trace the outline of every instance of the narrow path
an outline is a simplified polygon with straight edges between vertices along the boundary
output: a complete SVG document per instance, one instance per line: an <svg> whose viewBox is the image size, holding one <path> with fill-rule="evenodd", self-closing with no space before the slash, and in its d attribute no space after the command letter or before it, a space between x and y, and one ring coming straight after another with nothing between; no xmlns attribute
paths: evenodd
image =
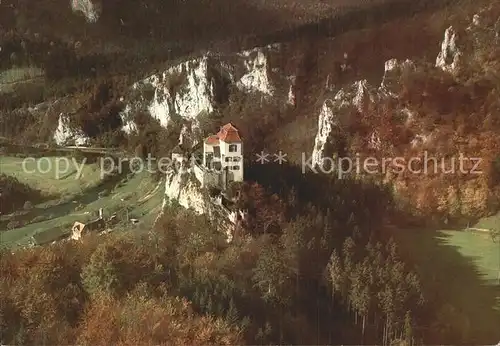
<svg viewBox="0 0 500 346"><path fill-rule="evenodd" d="M154 189L150 192L138 200L138 203L141 203L148 200L153 197L153 196L158 190L161 185L162 185L163 181L164 180L160 180L160 181Z"/></svg>

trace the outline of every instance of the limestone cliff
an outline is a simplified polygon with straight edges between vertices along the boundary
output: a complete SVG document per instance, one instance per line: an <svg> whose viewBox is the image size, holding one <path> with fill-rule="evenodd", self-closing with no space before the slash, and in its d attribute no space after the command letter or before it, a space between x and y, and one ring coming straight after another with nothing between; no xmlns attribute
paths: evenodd
<svg viewBox="0 0 500 346"><path fill-rule="evenodd" d="M269 55L273 54L280 48L275 46L260 47L232 55L223 56L210 53L177 64L134 84L131 88L131 93L123 99L126 106L125 110L121 114L124 125L123 129L127 134L134 130L135 126L131 115L140 110L146 111L165 128L173 117L178 117L196 123L198 116L212 113L228 100L230 92L234 89L244 93L257 93L267 97L278 97L276 90L275 82L280 82L291 85L291 81L279 71L273 72L269 62Z"/></svg>
<svg viewBox="0 0 500 346"><path fill-rule="evenodd" d="M398 157L406 162L412 158L420 159L427 154L438 160L438 172L415 173L406 171L396 174L389 169L394 168L391 163L375 175L380 181L391 185L400 204L406 204L423 215L437 214L453 218L479 217L487 213L498 201L499 195L486 178L488 171L481 175L470 172L447 174L442 166L457 165L458 156L464 155L464 146L453 142L471 141L472 135L461 139L458 132L429 123L425 124L424 118L430 116L428 107L423 115L420 109L421 102L436 96L428 94L408 96L408 80L432 74L442 74L441 80L446 79L447 73L452 81L448 85L458 85L471 77L475 79L483 78L492 79L499 62L494 57L490 44L499 42L496 22L479 13L474 16L471 24L464 30L458 30L452 26L446 29L436 61L434 70L428 67L410 60L400 61L393 59L386 61L384 75L378 88L370 87L364 79L337 91L333 98L326 98L320 109L318 117L318 130L312 152L313 164L321 166L323 159L339 156L339 143L343 138L361 135L356 133L347 133L350 123L363 128L359 145L342 149L348 151L347 155L382 159L391 156ZM475 139L476 147L467 152L483 158L483 168L488 169L488 158L476 151L482 144ZM438 100L433 104L443 108L433 112L453 112L446 99ZM351 173L366 176L366 172ZM477 136L483 136L478 130Z"/></svg>
<svg viewBox="0 0 500 346"><path fill-rule="evenodd" d="M236 223L236 216L238 212L230 210L221 203L222 196L210 196L206 187L202 187L200 183L197 179L193 171L194 162L190 160L186 159L171 165L166 173L165 192L162 208L162 211L170 202L175 202L184 208L192 211L199 215L203 214L217 220L218 229L222 232L226 234L227 241L230 242L233 238L233 234Z"/></svg>

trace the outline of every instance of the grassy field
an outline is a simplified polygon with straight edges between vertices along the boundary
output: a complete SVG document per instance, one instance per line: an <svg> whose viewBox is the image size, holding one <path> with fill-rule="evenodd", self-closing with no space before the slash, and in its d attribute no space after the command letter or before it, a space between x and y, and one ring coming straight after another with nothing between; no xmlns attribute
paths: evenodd
<svg viewBox="0 0 500 346"><path fill-rule="evenodd" d="M458 252L465 257L470 259L476 268L481 279L494 286L497 282L500 263L500 248L497 244L493 243L489 235L476 232L472 232L452 231L447 230L439 232L443 233L437 239L445 244L456 248ZM500 309L500 306L496 307Z"/></svg>
<svg viewBox="0 0 500 346"><path fill-rule="evenodd" d="M128 218L137 218L142 223L151 223L155 218L161 207L164 192L161 183L153 181L148 173L141 173L133 176L128 180L118 184L105 196L100 195L98 191L90 191L85 194L85 200L69 201L65 203L48 208L36 206L33 213L22 216L24 222L29 221L37 216L37 209L44 215L50 219L39 222L31 223L26 226L5 231L0 234L2 246L13 247L28 245L31 236L43 232L53 232L57 228L61 234L68 233L72 225L76 221L85 222L97 218L99 208L103 208L105 218L116 212L119 220L124 220L128 209Z"/></svg>
<svg viewBox="0 0 500 346"><path fill-rule="evenodd" d="M81 162L76 161L72 162L67 167L65 160L71 160L71 158L49 157L36 158L35 160L29 160L23 165L25 158L9 156L2 156L0 159L2 173L16 177L19 181L28 185L35 189L42 191L43 194L50 196L73 195L81 193L88 189L97 185L100 180L100 171L97 164L86 164L81 167ZM79 168L82 167L79 175Z"/></svg>
<svg viewBox="0 0 500 346"><path fill-rule="evenodd" d="M126 217L139 219L140 224L150 224L155 218L161 207L164 192L162 182L154 181L149 173L127 174L117 175L106 181L101 180L99 167L95 164L84 165L79 176L75 165L66 170L61 163L63 173L57 174L55 169L57 157L44 158L36 171L36 163L32 162L26 165L24 171L22 166L23 158L13 157L1 157L2 173L18 177L20 181L40 190L48 196L53 198L34 206L31 210L0 216L0 245L7 247L14 247L27 245L34 234L45 233L54 235L68 233L72 225L76 221L86 222L97 217L99 208L103 208L105 218L116 212L119 220L126 220ZM4 230L9 223L20 223L20 227ZM126 228L131 225L125 221L118 226Z"/></svg>
<svg viewBox="0 0 500 346"><path fill-rule="evenodd" d="M394 231L394 235L401 247L403 252L417 267L418 271L423 279L424 289L433 302L441 302L444 311L452 311L454 323L458 324L461 335L456 335L459 339L477 344L497 342L500 338L500 286L497 281L500 262L500 245L493 242L488 234L449 230L406 230L402 231Z"/></svg>
<svg viewBox="0 0 500 346"><path fill-rule="evenodd" d="M0 94L5 93L13 92L16 86L19 86L25 84L43 82L44 73L41 69L37 68L15 68L0 72Z"/></svg>
<svg viewBox="0 0 500 346"><path fill-rule="evenodd" d="M14 68L1 72L0 73L0 84L7 84L21 82L32 79L42 77L44 73L41 69L37 68L32 68L26 67L28 68Z"/></svg>

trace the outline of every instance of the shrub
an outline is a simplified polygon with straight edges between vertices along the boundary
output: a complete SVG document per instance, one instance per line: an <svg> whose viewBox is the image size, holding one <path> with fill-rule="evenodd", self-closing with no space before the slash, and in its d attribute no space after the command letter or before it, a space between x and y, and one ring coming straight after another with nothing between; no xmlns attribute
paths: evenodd
<svg viewBox="0 0 500 346"><path fill-rule="evenodd" d="M100 191L98 195L100 199L101 198L107 196L109 196L110 192L109 190L102 190L104 191Z"/></svg>
<svg viewBox="0 0 500 346"><path fill-rule="evenodd" d="M77 211L79 211L85 208L85 205L82 204L78 204L80 205L76 206L74 210Z"/></svg>
<svg viewBox="0 0 500 346"><path fill-rule="evenodd" d="M49 217L42 215L38 215L40 216L37 216L31 220L31 223L36 223L44 221L48 219L49 219Z"/></svg>
<svg viewBox="0 0 500 346"><path fill-rule="evenodd" d="M6 227L10 230L13 229L21 227L22 225L21 221L17 220L13 220L9 222Z"/></svg>
<svg viewBox="0 0 500 346"><path fill-rule="evenodd" d="M42 199L40 191L34 190L27 185L19 182L17 178L3 174L0 174L0 213L5 214L10 213L24 206L25 202L29 200L34 202L39 201Z"/></svg>
<svg viewBox="0 0 500 346"><path fill-rule="evenodd" d="M219 188L214 187L210 187L208 191L210 197L215 197L219 195L221 191Z"/></svg>

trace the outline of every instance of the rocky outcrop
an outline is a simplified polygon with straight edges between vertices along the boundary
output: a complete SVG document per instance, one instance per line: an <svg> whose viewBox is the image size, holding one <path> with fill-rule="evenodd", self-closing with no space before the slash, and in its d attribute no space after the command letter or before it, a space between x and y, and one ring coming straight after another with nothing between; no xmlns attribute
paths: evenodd
<svg viewBox="0 0 500 346"><path fill-rule="evenodd" d="M163 127L167 127L172 117L178 117L191 122L195 125L199 116L209 114L221 107L227 102L230 92L236 90L245 94L257 93L267 97L276 97L276 87L273 82L277 79L291 86L292 80L287 78L279 71L274 74L269 63L269 55L277 53L278 47L271 46L269 47L257 48L237 54L228 56L221 56L213 54L208 54L174 65L162 72L153 75L132 85L130 95L121 99L125 104L125 109L121 114L125 132L130 133L136 129L131 116L139 111L149 112L153 118L157 119Z"/></svg>
<svg viewBox="0 0 500 346"><path fill-rule="evenodd" d="M194 125L189 123L187 124L183 124L179 135L179 139L178 141L180 148L186 149L190 149L197 145L198 143L199 134L200 130Z"/></svg>
<svg viewBox="0 0 500 346"><path fill-rule="evenodd" d="M392 59L385 62L384 73L379 90L384 97L390 97L397 98L398 94L401 89L401 78L407 73L414 71L416 67L415 63L409 59L402 61L396 59Z"/></svg>
<svg viewBox="0 0 500 346"><path fill-rule="evenodd" d="M290 83L287 98L287 103L292 106L295 106L296 104L296 76L290 76L288 79Z"/></svg>
<svg viewBox="0 0 500 346"><path fill-rule="evenodd" d="M249 92L257 91L265 95L273 96L275 90L270 80L268 63L267 58L262 49L257 49L246 51L240 54L244 61L244 64L247 72L240 78L236 85L241 90Z"/></svg>
<svg viewBox="0 0 500 346"><path fill-rule="evenodd" d="M406 73L412 73L417 67L413 61L409 60L402 61L395 59L387 60L384 67L384 75L378 90L371 88L366 81L362 80L338 91L333 99L327 99L324 103L319 114L318 125L318 131L316 135L312 156L312 164L318 164L326 157L330 157L335 154L336 143L341 132L341 125L345 120L345 116L352 116L352 110L362 113L366 112L370 105L379 101L398 98L402 88L402 79ZM485 43L485 39L489 42L494 41L495 30L491 30L494 25L487 25L480 15L475 15L472 20L472 24L467 28L468 36L459 41L457 31L451 26L445 31L444 38L441 44L441 49L436 59L436 67L448 72L455 74L459 73L461 66L467 63L472 63L476 54ZM400 111L402 116L406 118L406 126L411 125L415 114L412 110L405 108ZM411 143L415 148L425 142L429 135L417 134ZM375 147L380 145L377 135L373 132L370 144ZM466 50L465 38L472 43L468 46L471 51Z"/></svg>
<svg viewBox="0 0 500 346"><path fill-rule="evenodd" d="M372 106L379 102L398 99L402 89L402 78L408 73L414 72L418 66L411 60L391 59L385 62L383 78L378 88L371 87L366 80L358 81L347 87L340 89L332 99L325 99L319 114L318 129L312 154L312 165L320 165L324 158L335 156L339 138L342 134L342 125L349 121L349 117L356 113L366 114ZM456 36L454 30L449 28L446 32L442 50L439 54L438 61L438 67L454 72L461 54L456 45ZM410 125L415 115L415 111L405 108L400 110L402 117L406 118L406 124ZM381 141L377 133L373 132L368 142L370 147L376 148L381 146ZM417 134L412 142L415 146L419 144L425 136ZM454 57L456 64L448 61L450 56Z"/></svg>
<svg viewBox="0 0 500 346"><path fill-rule="evenodd" d="M132 108L130 105L126 105L125 108L120 115L122 120L122 130L125 134L129 135L133 133L137 132L137 126L132 117ZM122 97L121 101L123 102L124 100Z"/></svg>
<svg viewBox="0 0 500 346"><path fill-rule="evenodd" d="M336 111L335 107L330 106L326 101L323 104L321 111L319 115L318 126L318 131L315 140L314 148L312 154L312 166L321 166L322 162L325 157L329 157L334 153L327 151L327 145L331 145L336 139L334 136L335 132L334 129L340 129L340 125L338 117Z"/></svg>
<svg viewBox="0 0 500 346"><path fill-rule="evenodd" d="M80 146L87 145L90 140L88 136L82 131L78 129L73 128L70 123L69 117L61 113L58 120L58 125L54 134L53 138L57 145L61 146L68 145L75 145Z"/></svg>
<svg viewBox="0 0 500 346"><path fill-rule="evenodd" d="M74 12L80 13L84 15L88 23L93 23L97 22L100 17L102 10L102 6L99 0L70 0L70 4L73 11Z"/></svg>
<svg viewBox="0 0 500 346"><path fill-rule="evenodd" d="M132 97L128 101L125 110L122 114L122 118L125 125L124 131L128 132L135 127L131 124L130 114L143 110L148 112L154 118L158 120L163 127L167 127L172 117L178 115L185 119L193 120L202 113L209 113L214 110L216 95L216 77L211 71L214 61L207 56L191 60L172 67L158 74L153 75L132 85Z"/></svg>
<svg viewBox="0 0 500 346"><path fill-rule="evenodd" d="M175 200L184 208L192 210L198 214L205 214L208 208L206 198L200 185L190 171L188 162L186 161L179 165L173 166L166 172L165 197L169 200ZM166 199L163 203L166 204Z"/></svg>
<svg viewBox="0 0 500 346"><path fill-rule="evenodd" d="M269 61L273 54L281 54L278 46L269 46L225 56L208 53L173 65L131 85L127 93L120 98L123 108L120 114L123 132L128 135L136 132L138 128L134 118L139 113L148 114L166 128L170 124L172 119L178 120L177 124L189 124L183 131L181 136L186 139L189 134L194 145L199 132L201 118L226 107L231 93L240 93L244 97L250 94L258 94L264 97L282 100L284 105L293 106L295 102L294 77L287 76L277 67L272 68ZM67 97L61 104L67 104L67 107L52 108L42 116L56 118L60 113L65 115L59 122L57 132L47 133L58 143L70 142L74 136L80 144L86 142L86 137L80 129L72 128L66 119L68 114L74 114L82 110L82 106L78 98Z"/></svg>
<svg viewBox="0 0 500 346"><path fill-rule="evenodd" d="M457 33L454 28L451 26L446 29L445 33L444 38L441 44L441 49L436 60L436 66L444 70L452 73L457 72L463 53L459 48L458 41L458 37Z"/></svg>
<svg viewBox="0 0 500 346"><path fill-rule="evenodd" d="M338 91L334 98L325 100L319 112L318 129L312 154L312 164L324 168L325 158L335 158L339 153L339 144L346 136L347 125L352 117L364 115L364 123L362 131L365 137L350 143L350 147L341 149L354 156L354 150L362 149L362 155L383 158L396 152L400 155L412 156L425 156L424 152L437 160L441 159L444 148L458 155L453 146L453 138L449 142L439 141L443 138L439 128L428 127L418 111L419 104L418 100L414 102L403 92L405 79L417 70L418 66L413 61L392 59L385 62L385 72L378 89L371 88L366 81L359 81ZM452 219L457 220L464 217L480 217L487 213L492 202L498 199L498 193L492 191L484 177L469 175L465 177L459 176L450 179L441 172L427 174L425 177L406 170L399 174L388 169L379 176L383 182L391 185L394 189L394 195L401 205L411 206L411 210L422 215L438 215L444 219ZM498 64L493 57L498 56L492 43L497 42L495 20L479 14L473 17L470 26L459 33L455 28L450 27L446 30L436 62L436 67L453 75L461 84L461 75L470 78L469 73L473 73L475 78L490 78L498 68ZM374 118L375 114L385 115L383 120ZM426 69L419 69L423 74ZM431 96L422 94L423 98ZM456 133L454 138L461 137Z"/></svg>
<svg viewBox="0 0 500 346"><path fill-rule="evenodd" d="M368 84L366 80L356 82L347 88L339 90L333 99L325 99L319 115L318 126L318 132L316 136L312 156L312 166L322 166L323 158L335 156L338 146L339 136L342 132L342 127L349 122L350 118L357 113L362 113L368 110L371 104L377 101L379 97L377 91Z"/></svg>
<svg viewBox="0 0 500 346"><path fill-rule="evenodd" d="M277 100L288 106L295 105L295 78L288 76L277 66L272 66L271 61L280 61L274 57L281 54L280 45L257 48L239 53L220 55L209 53L178 63L133 84L120 99L123 109L120 113L122 131L127 135L137 132L138 127L134 120L139 112L149 114L164 127L168 127L174 117L177 125L187 124L182 130L180 142L188 141L195 145L199 135L200 124L199 119L213 112L223 111L232 93L238 93L237 99L252 94L260 95ZM86 145L93 134L84 132L72 119L75 115L87 112L82 102L82 95L72 94L54 101L49 101L28 107L22 107L8 112L12 114L19 112L30 114L40 123L45 125L40 128L41 140L53 140L59 145L67 145L71 144ZM73 2L74 10L87 13L91 20L97 20L98 12L98 2ZM95 13L90 9L95 5Z"/></svg>
<svg viewBox="0 0 500 346"><path fill-rule="evenodd" d="M472 66L475 69L481 70L485 68L485 62L490 59L489 54L484 54L500 42L500 18L496 18L490 15L488 10L484 10L479 13L474 15L469 26L459 33L457 29L451 26L446 29L443 40L441 44L441 49L436 60L436 67L440 68L455 75L459 74L461 70L468 66Z"/></svg>
<svg viewBox="0 0 500 346"><path fill-rule="evenodd" d="M206 188L203 187L197 179L193 169L194 161L185 159L181 162L171 165L166 173L165 193L162 210L172 201L176 201L181 206L186 209L191 210L199 215L205 214L214 219L218 220L218 227L220 231L226 234L227 241L230 242L233 237L233 232L238 223L238 215L244 215L239 211L232 211L223 205L221 195L214 197L210 197Z"/></svg>

